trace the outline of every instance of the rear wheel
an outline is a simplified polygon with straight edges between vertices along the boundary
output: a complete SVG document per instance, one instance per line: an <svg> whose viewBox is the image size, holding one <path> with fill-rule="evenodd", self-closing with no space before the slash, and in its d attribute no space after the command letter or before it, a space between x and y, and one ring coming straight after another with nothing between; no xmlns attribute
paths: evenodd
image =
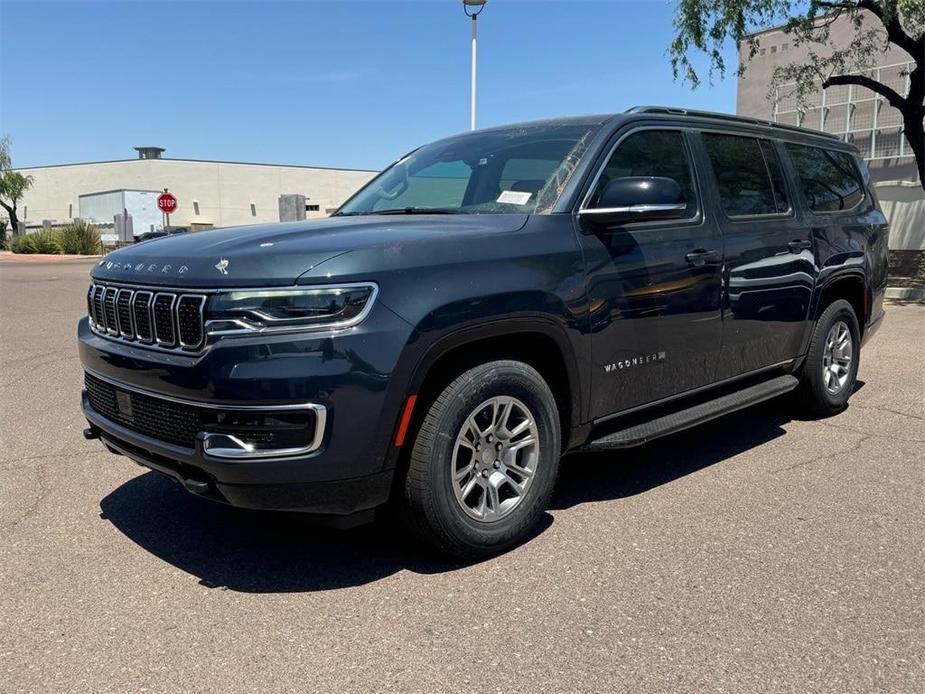
<svg viewBox="0 0 925 694"><path fill-rule="evenodd" d="M844 300L837 300L827 307L816 323L806 361L803 367L801 391L803 402L811 413L818 416L828 416L843 409L854 389L858 367L860 339L857 317L851 304Z"/></svg>
<svg viewBox="0 0 925 694"><path fill-rule="evenodd" d="M456 557L473 558L500 552L523 540L530 533L548 504L556 478L561 441L558 414L553 394L538 372L527 364L514 361L493 361L468 370L447 386L434 401L421 424L412 450L404 490L405 515L416 534L437 550Z"/></svg>

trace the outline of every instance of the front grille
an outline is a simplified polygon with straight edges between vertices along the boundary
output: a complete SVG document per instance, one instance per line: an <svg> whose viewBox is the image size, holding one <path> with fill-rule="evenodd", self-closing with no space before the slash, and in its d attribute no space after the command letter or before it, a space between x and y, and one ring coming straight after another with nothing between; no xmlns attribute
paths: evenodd
<svg viewBox="0 0 925 694"><path fill-rule="evenodd" d="M186 448L193 448L196 435L202 428L207 410L119 388L90 374L85 372L85 385L91 407L101 415L132 430L149 437Z"/></svg>
<svg viewBox="0 0 925 694"><path fill-rule="evenodd" d="M180 294L169 291L157 292L144 289L95 284L90 287L87 297L88 312L94 332L126 341L158 346L169 349L179 348L188 351L198 350L204 343L203 313L206 297L199 294Z"/></svg>

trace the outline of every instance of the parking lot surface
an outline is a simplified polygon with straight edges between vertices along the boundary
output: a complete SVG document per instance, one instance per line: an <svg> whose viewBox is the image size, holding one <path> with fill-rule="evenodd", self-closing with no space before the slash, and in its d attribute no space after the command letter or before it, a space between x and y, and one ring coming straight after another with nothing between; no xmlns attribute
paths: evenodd
<svg viewBox="0 0 925 694"><path fill-rule="evenodd" d="M84 310L89 261L49 264L0 260L0 690L5 692L246 691L572 692L925 691L925 307L892 306L884 326L862 353L859 389L846 412L822 422L797 418L788 400L775 401L632 451L566 458L551 509L532 541L500 557L467 566L436 560L404 540L396 526L385 524L344 532L319 529L291 516L242 512L193 498L176 485L83 439L79 400L82 378L76 354L75 323Z"/></svg>

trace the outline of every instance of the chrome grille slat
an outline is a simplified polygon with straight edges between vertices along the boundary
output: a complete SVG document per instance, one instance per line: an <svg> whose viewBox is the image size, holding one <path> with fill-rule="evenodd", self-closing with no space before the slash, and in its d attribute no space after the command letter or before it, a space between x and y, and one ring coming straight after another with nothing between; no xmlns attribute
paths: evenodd
<svg viewBox="0 0 925 694"><path fill-rule="evenodd" d="M204 311L206 296L202 294L192 294L181 291L160 291L143 287L130 287L97 283L93 283L87 292L87 306L91 330L98 334L121 341L133 342L142 346L170 351L194 352L202 348L205 342Z"/></svg>
<svg viewBox="0 0 925 694"><path fill-rule="evenodd" d="M134 293L132 301L132 308L133 318L137 339L142 342L146 343L150 343L154 341L151 312L151 300L153 295L150 291L139 290Z"/></svg>
<svg viewBox="0 0 925 694"><path fill-rule="evenodd" d="M116 297L116 309L118 328L120 334L124 339L135 340L135 332L130 309L133 290L123 288L118 291Z"/></svg>
<svg viewBox="0 0 925 694"><path fill-rule="evenodd" d="M152 308L154 323L154 333L156 342L161 345L171 347L176 344L176 335L174 310L176 303L176 295L171 293L164 293L158 292L154 297Z"/></svg>
<svg viewBox="0 0 925 694"><path fill-rule="evenodd" d="M115 307L115 301L118 290L113 287L108 287L104 289L103 303L106 329L109 334L114 335L118 335L118 329L116 312Z"/></svg>

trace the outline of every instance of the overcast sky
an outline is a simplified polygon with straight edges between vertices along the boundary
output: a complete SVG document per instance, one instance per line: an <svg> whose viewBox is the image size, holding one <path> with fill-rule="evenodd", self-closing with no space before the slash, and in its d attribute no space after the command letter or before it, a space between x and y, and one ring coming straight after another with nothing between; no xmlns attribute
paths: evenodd
<svg viewBox="0 0 925 694"><path fill-rule="evenodd" d="M256 2L0 2L0 129L14 138L13 161L19 166L131 158L135 144L167 147L167 157L282 163L378 169L414 146L468 128L469 24L458 0ZM672 35L673 1L490 0L479 22L479 125L486 126L559 115L620 111L637 104L668 104L733 112L735 103L735 77L694 91L673 80L665 50ZM735 52L729 47L728 65L735 66Z"/></svg>

